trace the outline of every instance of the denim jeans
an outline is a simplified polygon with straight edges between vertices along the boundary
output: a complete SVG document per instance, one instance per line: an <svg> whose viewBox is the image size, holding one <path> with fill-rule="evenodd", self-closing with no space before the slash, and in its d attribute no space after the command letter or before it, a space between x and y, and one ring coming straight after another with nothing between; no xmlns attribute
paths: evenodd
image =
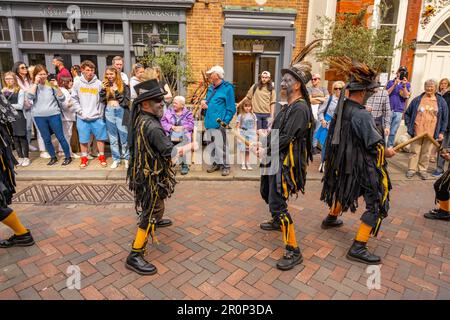
<svg viewBox="0 0 450 320"><path fill-rule="evenodd" d="M51 132L53 132L57 138L63 149L66 158L71 157L70 148L68 143L65 138L62 123L61 114L45 117L34 117L34 119L39 131L41 134L44 141L47 152L49 153L51 157L56 157L55 149L52 143L51 136Z"/></svg>
<svg viewBox="0 0 450 320"><path fill-rule="evenodd" d="M390 132L388 140L388 147L394 147L395 137L401 122L403 113L401 112L393 112L392 115L390 130Z"/></svg>
<svg viewBox="0 0 450 320"><path fill-rule="evenodd" d="M105 110L106 126L107 131L110 143L111 153L112 151L112 157L114 161L119 161L122 159L129 160L128 140L128 131L126 126L122 125L123 117L124 113L124 109L120 106L116 107L107 106ZM121 147L119 149L119 142Z"/></svg>
<svg viewBox="0 0 450 320"><path fill-rule="evenodd" d="M209 144L212 151L212 158L215 164L220 165L224 169L229 169L230 167L229 156L228 152L229 152L227 145L226 132L226 128L221 128L217 129L206 129L206 137L207 141L210 141Z"/></svg>
<svg viewBox="0 0 450 320"><path fill-rule="evenodd" d="M267 129L268 127L268 120L270 117L270 113L255 113L257 120L257 130L262 129Z"/></svg>

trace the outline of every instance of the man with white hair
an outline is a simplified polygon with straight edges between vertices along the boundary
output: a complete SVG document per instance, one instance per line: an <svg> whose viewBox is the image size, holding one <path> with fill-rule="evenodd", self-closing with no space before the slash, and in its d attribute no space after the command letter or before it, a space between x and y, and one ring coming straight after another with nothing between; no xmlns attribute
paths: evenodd
<svg viewBox="0 0 450 320"><path fill-rule="evenodd" d="M201 102L202 109L206 109L204 124L208 138L210 139L214 149L214 161L211 167L206 170L211 173L222 169L222 176L228 176L230 173L230 169L226 138L226 130L219 125L216 119L221 119L227 126L236 112L234 88L232 84L224 80L224 69L220 66L215 66L206 72L212 83L209 87L207 92L206 99Z"/></svg>
<svg viewBox="0 0 450 320"><path fill-rule="evenodd" d="M276 94L275 89L271 80L271 75L269 71L263 71L260 76L259 81L252 86L248 91L246 96L238 105L238 110L241 106L246 100L250 100L252 104L252 108L257 118L257 129L268 129L270 123L273 121L275 113L276 98Z"/></svg>

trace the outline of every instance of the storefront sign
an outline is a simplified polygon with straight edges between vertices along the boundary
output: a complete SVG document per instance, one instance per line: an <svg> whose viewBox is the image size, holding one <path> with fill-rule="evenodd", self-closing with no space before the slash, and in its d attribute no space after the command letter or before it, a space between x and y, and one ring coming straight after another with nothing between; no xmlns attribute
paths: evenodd
<svg viewBox="0 0 450 320"><path fill-rule="evenodd" d="M250 35L259 35L263 36L272 35L272 31L268 30L257 30L249 29L248 31L247 29L247 34Z"/></svg>
<svg viewBox="0 0 450 320"><path fill-rule="evenodd" d="M129 9L128 11L127 9L127 15L131 17L176 17L179 15L177 11L157 10L134 9Z"/></svg>
<svg viewBox="0 0 450 320"><path fill-rule="evenodd" d="M67 7L54 7L50 5L51 6L44 7L41 12L42 15L48 17L66 17L70 14L67 13ZM93 17L96 12L95 9L80 8L81 17Z"/></svg>

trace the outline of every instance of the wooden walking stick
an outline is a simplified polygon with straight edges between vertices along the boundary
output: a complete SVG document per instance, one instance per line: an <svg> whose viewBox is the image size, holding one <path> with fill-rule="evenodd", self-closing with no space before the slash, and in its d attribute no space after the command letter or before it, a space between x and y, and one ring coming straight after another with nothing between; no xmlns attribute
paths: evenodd
<svg viewBox="0 0 450 320"><path fill-rule="evenodd" d="M393 148L394 151L396 151L400 150L406 146L418 140L425 138L425 139L429 139L433 145L435 145L439 152L443 154L447 154L449 152L441 146L442 145L427 133L422 133L424 134L419 135L400 144Z"/></svg>
<svg viewBox="0 0 450 320"><path fill-rule="evenodd" d="M406 146L414 142L423 138L426 138L427 134L428 133L424 133L422 134L412 138L398 145L393 148L394 151L398 151L405 147Z"/></svg>

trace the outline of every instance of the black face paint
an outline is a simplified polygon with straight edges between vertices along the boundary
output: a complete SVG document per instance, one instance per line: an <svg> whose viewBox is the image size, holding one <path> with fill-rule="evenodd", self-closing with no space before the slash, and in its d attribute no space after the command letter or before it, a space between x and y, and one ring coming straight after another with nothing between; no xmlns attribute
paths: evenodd
<svg viewBox="0 0 450 320"><path fill-rule="evenodd" d="M281 84L281 88L286 91L287 96L288 100L295 92L295 90L294 85L298 82L293 76L288 73L287 73L283 76Z"/></svg>

